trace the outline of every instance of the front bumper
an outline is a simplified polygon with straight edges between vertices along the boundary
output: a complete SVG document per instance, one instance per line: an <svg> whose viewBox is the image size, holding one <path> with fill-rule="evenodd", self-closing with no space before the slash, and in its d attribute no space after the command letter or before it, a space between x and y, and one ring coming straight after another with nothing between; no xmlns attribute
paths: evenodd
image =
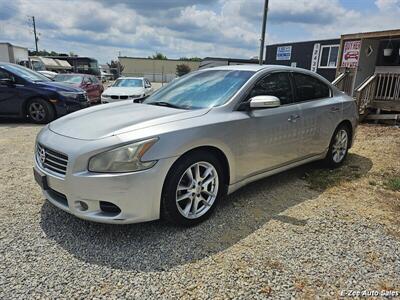
<svg viewBox="0 0 400 300"><path fill-rule="evenodd" d="M46 175L48 189L43 190L44 197L57 207L82 219L104 223L123 224L149 221L159 219L160 215L160 202L163 184L167 173L175 159L173 158L161 159L150 169L131 173L113 174L93 173L86 170L87 162L86 155L77 156L68 152L70 147L87 149L87 145L79 145L79 143L88 143L58 135L47 130L46 137L38 141L49 148L65 153L69 156L66 175L60 175L42 167L41 163L35 158L35 170L41 175ZM120 212L112 212L105 210L102 204L106 202L119 208ZM64 146L60 150L60 145Z"/></svg>
<svg viewBox="0 0 400 300"><path fill-rule="evenodd" d="M61 102L57 105L56 106L56 112L58 117L63 116L68 114L79 110L85 108L90 107L90 102L88 101L81 102L73 101L75 102L69 101L67 102Z"/></svg>
<svg viewBox="0 0 400 300"><path fill-rule="evenodd" d="M101 96L101 102L102 104L118 102L123 101L130 100L134 102L140 102L141 99L143 99L143 97L132 98L122 99L113 99L109 97L105 97Z"/></svg>

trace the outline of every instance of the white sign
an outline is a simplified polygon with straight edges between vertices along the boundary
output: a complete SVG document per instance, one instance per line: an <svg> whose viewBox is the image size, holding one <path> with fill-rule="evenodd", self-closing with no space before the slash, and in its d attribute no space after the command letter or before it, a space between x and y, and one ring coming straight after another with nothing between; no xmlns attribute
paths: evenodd
<svg viewBox="0 0 400 300"><path fill-rule="evenodd" d="M358 65L359 58L361 45L361 41L359 40L357 41L347 41L344 43L342 61L341 67L351 68L356 68Z"/></svg>
<svg viewBox="0 0 400 300"><path fill-rule="evenodd" d="M312 52L311 66L310 70L313 72L317 72L318 66L319 55L321 46L319 43L315 43L317 44L314 44L313 53Z"/></svg>
<svg viewBox="0 0 400 300"><path fill-rule="evenodd" d="M291 54L292 46L279 46L281 47L277 47L276 60L290 60L291 58Z"/></svg>

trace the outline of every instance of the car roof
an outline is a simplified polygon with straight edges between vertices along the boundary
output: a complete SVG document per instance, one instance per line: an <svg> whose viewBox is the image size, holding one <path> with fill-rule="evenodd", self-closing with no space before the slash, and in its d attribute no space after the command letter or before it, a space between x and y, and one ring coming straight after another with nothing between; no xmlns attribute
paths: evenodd
<svg viewBox="0 0 400 300"><path fill-rule="evenodd" d="M209 68L203 69L205 70L209 69L218 70L237 70L248 71L252 71L256 72L262 70L298 70L298 68L280 65L268 65L248 64L243 64L239 65L232 65L220 66Z"/></svg>
<svg viewBox="0 0 400 300"><path fill-rule="evenodd" d="M61 75L74 76L95 76L91 74L77 73L57 73L57 75Z"/></svg>
<svg viewBox="0 0 400 300"><path fill-rule="evenodd" d="M232 65L213 67L209 68L201 69L198 71L215 70L227 70L248 71L252 71L256 73L257 72L266 70L267 71L292 71L309 75L317 78L327 83L331 84L331 82L330 82L322 76L316 73L306 69L288 66L280 65L266 65L248 64L245 64L241 65Z"/></svg>

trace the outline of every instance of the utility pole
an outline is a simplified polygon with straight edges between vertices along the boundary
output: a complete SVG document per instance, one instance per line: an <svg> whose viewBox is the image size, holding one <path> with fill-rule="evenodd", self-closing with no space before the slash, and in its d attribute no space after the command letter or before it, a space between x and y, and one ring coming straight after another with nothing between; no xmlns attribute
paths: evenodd
<svg viewBox="0 0 400 300"><path fill-rule="evenodd" d="M35 18L36 17L32 16L33 29L35 41L36 53L37 55L38 51L38 42L39 38L38 40L36 29Z"/></svg>
<svg viewBox="0 0 400 300"><path fill-rule="evenodd" d="M259 59L259 64L261 65L263 64L264 54L265 40L266 24L267 20L268 4L269 0L265 0L264 7L263 17L262 28L261 38L260 41L261 41Z"/></svg>
<svg viewBox="0 0 400 300"><path fill-rule="evenodd" d="M118 77L122 76L121 75L120 61L119 59L121 56L121 51L119 51L118 54L117 65Z"/></svg>

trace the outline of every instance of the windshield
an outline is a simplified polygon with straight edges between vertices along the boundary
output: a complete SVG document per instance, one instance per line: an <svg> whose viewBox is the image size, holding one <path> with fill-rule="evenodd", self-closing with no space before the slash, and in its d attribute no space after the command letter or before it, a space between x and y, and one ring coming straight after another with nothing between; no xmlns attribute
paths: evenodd
<svg viewBox="0 0 400 300"><path fill-rule="evenodd" d="M244 84L255 73L251 71L226 70L209 70L191 73L170 83L170 84L159 90L144 101L144 103L151 104L155 104L159 103L167 106L189 109L208 108L218 106L227 102Z"/></svg>
<svg viewBox="0 0 400 300"><path fill-rule="evenodd" d="M79 84L82 82L83 78L83 76L77 75L56 75L54 78L55 81L61 82L65 82L73 84Z"/></svg>
<svg viewBox="0 0 400 300"><path fill-rule="evenodd" d="M51 80L41 74L31 70L22 66L9 64L4 64L6 65L1 66L8 71L26 80L34 82L47 81L51 81Z"/></svg>
<svg viewBox="0 0 400 300"><path fill-rule="evenodd" d="M117 79L113 85L111 86L116 87L143 87L143 81L140 79Z"/></svg>

